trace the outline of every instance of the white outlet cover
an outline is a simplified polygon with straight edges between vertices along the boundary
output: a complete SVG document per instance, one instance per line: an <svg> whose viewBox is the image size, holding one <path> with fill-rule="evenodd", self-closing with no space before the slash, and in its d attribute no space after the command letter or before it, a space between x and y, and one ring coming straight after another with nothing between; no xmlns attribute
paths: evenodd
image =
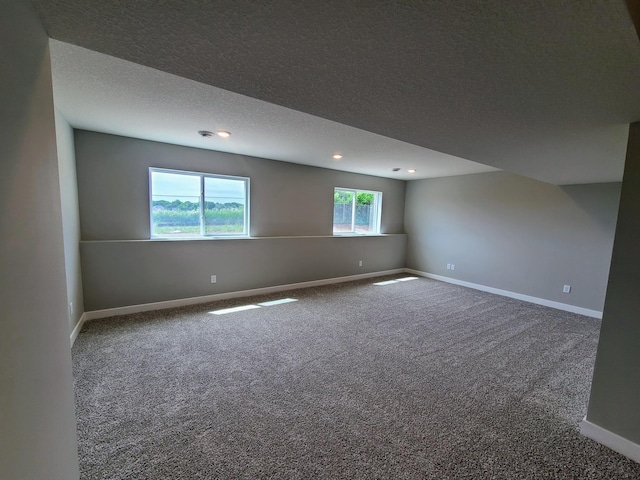
<svg viewBox="0 0 640 480"><path fill-rule="evenodd" d="M211 282L212 284L217 282L217 276L215 275L211 275Z"/></svg>
<svg viewBox="0 0 640 480"><path fill-rule="evenodd" d="M450 270L451 270L451 264L447 264L447 269Z"/></svg>
<svg viewBox="0 0 640 480"><path fill-rule="evenodd" d="M569 285L564 285L563 288L563 293L570 293L571 291L571 286Z"/></svg>
<svg viewBox="0 0 640 480"><path fill-rule="evenodd" d="M451 270L455 270L455 264L451 264Z"/></svg>

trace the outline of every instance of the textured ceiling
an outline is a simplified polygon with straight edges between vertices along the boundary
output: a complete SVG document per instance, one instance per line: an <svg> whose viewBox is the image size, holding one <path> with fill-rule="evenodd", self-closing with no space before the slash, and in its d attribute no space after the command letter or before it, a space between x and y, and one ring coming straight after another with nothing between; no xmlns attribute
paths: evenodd
<svg viewBox="0 0 640 480"><path fill-rule="evenodd" d="M494 168L427 149L218 88L59 41L51 40L52 70L55 104L68 121L77 128L221 151L406 180L494 171ZM202 138L196 133L200 130L226 130L232 132L231 138ZM335 152L345 153L340 161L331 159ZM408 173L407 169L416 169L417 173ZM391 172L394 167L402 168L397 172Z"/></svg>
<svg viewBox="0 0 640 480"><path fill-rule="evenodd" d="M509 2L502 0L353 2L328 0L314 2L175 0L138 0L131 2L96 0L33 0L50 37L235 92L413 144L554 183L582 183L621 180L628 123L640 120L640 44L623 0L529 0Z"/></svg>

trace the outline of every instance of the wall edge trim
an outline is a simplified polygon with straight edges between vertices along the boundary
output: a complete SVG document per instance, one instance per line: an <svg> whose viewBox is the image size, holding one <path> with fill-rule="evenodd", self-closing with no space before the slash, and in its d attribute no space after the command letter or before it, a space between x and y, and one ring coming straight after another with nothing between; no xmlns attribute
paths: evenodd
<svg viewBox="0 0 640 480"><path fill-rule="evenodd" d="M398 268L396 269L324 279L245 290L216 294L142 304L90 311L84 313L85 321L121 315L199 304L222 300L286 291L296 289L313 287L346 282L381 276L401 273L405 273L406 268Z"/></svg>
<svg viewBox="0 0 640 480"><path fill-rule="evenodd" d="M432 279L467 287L528 302L574 313L598 319L602 319L602 312L559 302L549 300L487 286L443 276L417 270L406 268L406 272Z"/></svg>
<svg viewBox="0 0 640 480"><path fill-rule="evenodd" d="M589 438L627 457L636 462L640 463L640 446L632 441L625 438L598 425L591 422L585 416L583 420L580 424L580 433L584 436Z"/></svg>
<svg viewBox="0 0 640 480"><path fill-rule="evenodd" d="M87 319L87 315L85 311L81 316L80 318L73 329L70 335L70 344L72 348L73 346L75 341L83 326Z"/></svg>

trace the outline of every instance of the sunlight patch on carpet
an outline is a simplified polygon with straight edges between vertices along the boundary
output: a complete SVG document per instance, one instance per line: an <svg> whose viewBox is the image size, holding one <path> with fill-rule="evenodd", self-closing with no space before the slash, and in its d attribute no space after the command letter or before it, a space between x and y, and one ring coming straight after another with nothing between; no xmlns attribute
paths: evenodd
<svg viewBox="0 0 640 480"><path fill-rule="evenodd" d="M221 309L209 312L211 314L219 315L238 312L272 306L294 302L298 301L297 299L289 298L282 299L264 302L259 303L255 305L254 304L223 309Z"/></svg>
<svg viewBox="0 0 640 480"><path fill-rule="evenodd" d="M396 283L401 282L412 280L415 280L419 277L405 277L403 278L373 283L373 285L381 286L388 285Z"/></svg>
<svg viewBox="0 0 640 480"><path fill-rule="evenodd" d="M258 305L263 306L270 306L299 301L297 299L289 298L283 298L285 299L276 300L265 302L258 303Z"/></svg>
<svg viewBox="0 0 640 480"><path fill-rule="evenodd" d="M246 306L241 306L237 307L222 309L209 312L210 313L215 315L219 315L238 312L248 310L261 308L259 306L255 305L244 305Z"/></svg>

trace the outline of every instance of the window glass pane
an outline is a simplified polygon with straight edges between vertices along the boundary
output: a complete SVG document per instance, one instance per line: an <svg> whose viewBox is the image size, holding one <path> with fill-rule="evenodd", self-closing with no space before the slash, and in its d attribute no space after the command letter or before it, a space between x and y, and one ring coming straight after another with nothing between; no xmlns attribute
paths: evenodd
<svg viewBox="0 0 640 480"><path fill-rule="evenodd" d="M339 188L334 188L334 207L333 230L334 234L348 233L355 234L378 234L380 230L380 208L382 196L382 192L354 190Z"/></svg>
<svg viewBox="0 0 640 480"><path fill-rule="evenodd" d="M201 231L200 222L200 176L151 171L151 190L152 194L151 215L152 222L151 229L151 236L164 236L175 237L199 235Z"/></svg>
<svg viewBox="0 0 640 480"><path fill-rule="evenodd" d="M376 199L376 194L367 192L358 192L356 196L355 221L355 233L377 233L376 220L376 208L377 204Z"/></svg>
<svg viewBox="0 0 640 480"><path fill-rule="evenodd" d="M334 206L333 227L333 231L337 233L346 232L353 232L353 207L354 191L335 189L334 194Z"/></svg>
<svg viewBox="0 0 640 480"><path fill-rule="evenodd" d="M205 191L205 234L212 234L231 235L244 234L246 229L245 214L246 182L243 180L227 179L210 177L205 177L204 181Z"/></svg>

